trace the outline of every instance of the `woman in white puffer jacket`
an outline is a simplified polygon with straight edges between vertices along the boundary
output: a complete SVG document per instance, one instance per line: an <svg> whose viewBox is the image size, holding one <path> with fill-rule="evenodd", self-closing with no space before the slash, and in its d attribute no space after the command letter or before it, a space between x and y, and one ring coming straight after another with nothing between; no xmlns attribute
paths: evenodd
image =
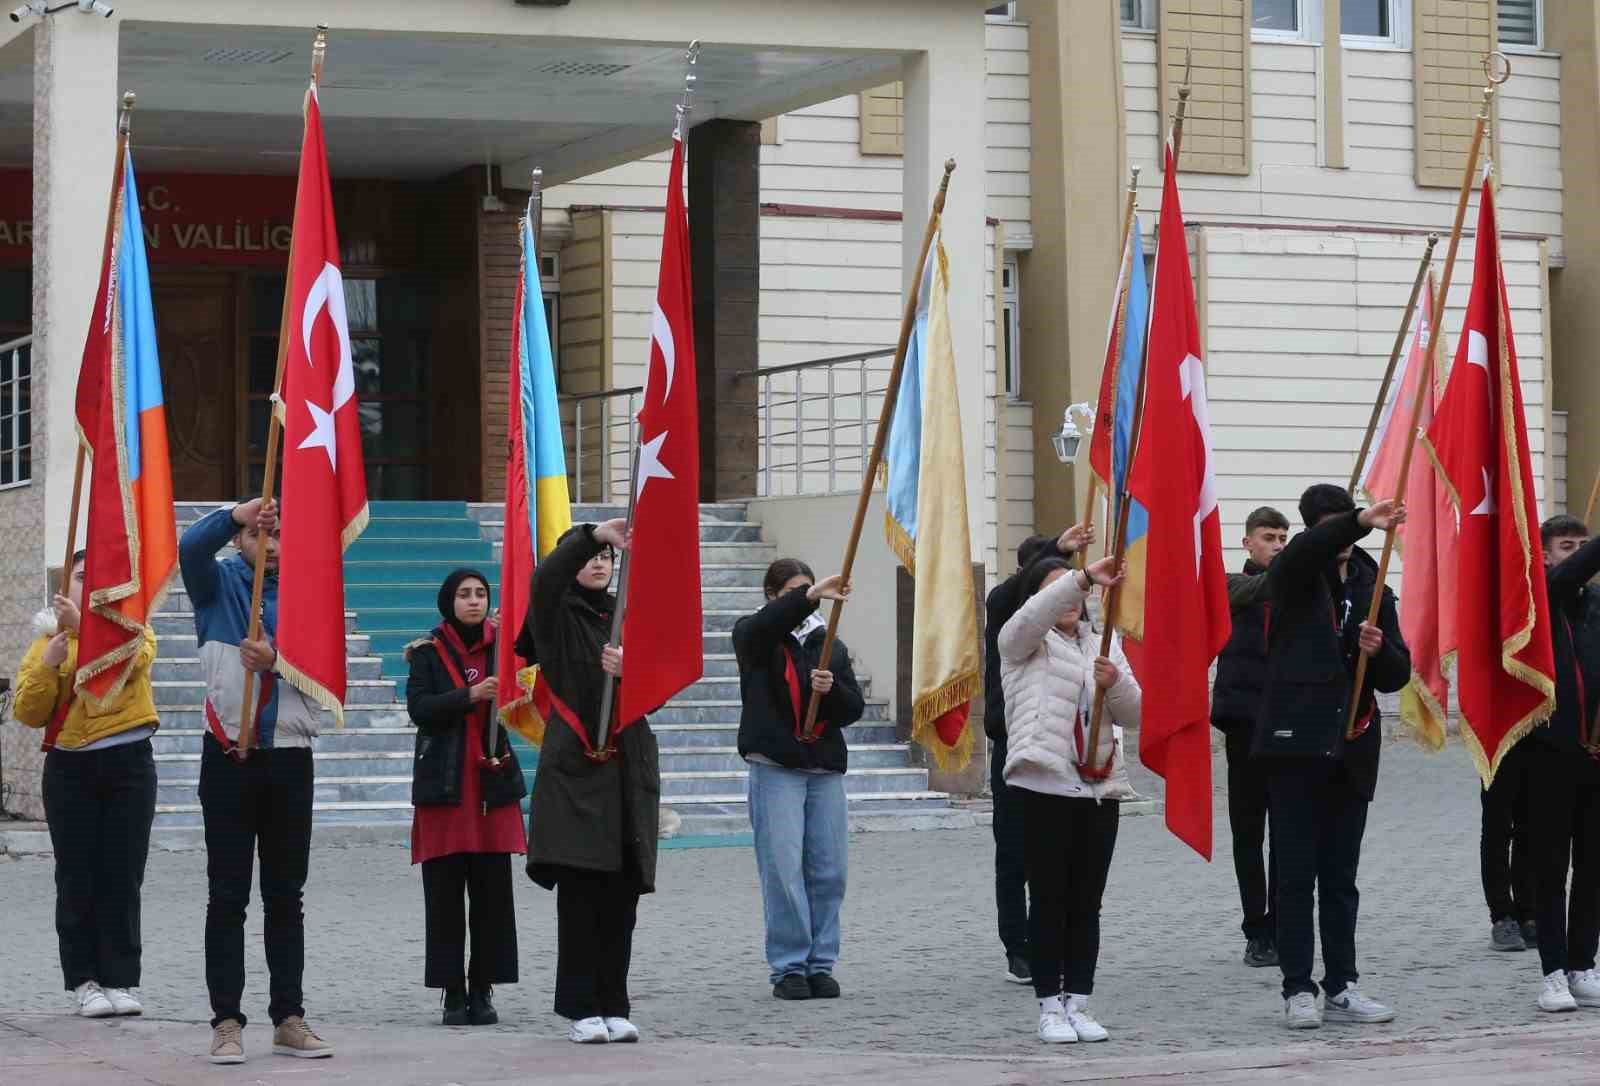
<svg viewBox="0 0 1600 1086"><path fill-rule="evenodd" d="M1141 691L1115 639L1109 657L1097 657L1097 636L1084 618L1084 604L1094 582L1108 587L1120 579L1108 557L1079 572L1058 558L1037 562L1024 574L1022 606L1000 631L999 648L1006 712L1008 749L1004 772L1007 785L1019 790L1024 802L1025 864L1030 896L1030 949L1033 983L1040 1006L1039 1037L1048 1044L1106 1040L1106 1030L1086 1013L1098 952L1101 901L1117 835L1120 801L1135 797L1128 780L1120 726L1138 725ZM1082 772L1095 687L1104 688L1106 713L1091 779Z"/></svg>

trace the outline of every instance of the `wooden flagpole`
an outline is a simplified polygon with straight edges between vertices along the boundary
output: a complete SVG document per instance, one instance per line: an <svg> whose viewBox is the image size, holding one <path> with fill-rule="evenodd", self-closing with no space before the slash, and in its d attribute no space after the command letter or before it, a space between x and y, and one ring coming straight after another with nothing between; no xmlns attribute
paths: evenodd
<svg viewBox="0 0 1600 1086"><path fill-rule="evenodd" d="M635 514L638 485L640 435L635 422L631 449L625 535L629 538L629 546L622 550L617 578L617 604L612 616L608 647L620 647L629 584L631 537ZM600 718L597 724L593 758L605 760L611 757L606 745L614 729L617 704L617 680L608 676L603 688ZM686 71L682 99L675 107L675 139L687 140L686 119L692 108L692 98L697 80L695 70L700 50L700 41L696 39L689 44L685 54ZM645 395L649 392L647 372Z"/></svg>
<svg viewBox="0 0 1600 1086"><path fill-rule="evenodd" d="M1119 285L1113 315L1110 335L1117 344L1119 357L1122 337L1116 334L1126 319L1126 303L1131 283L1131 232L1137 205L1137 189L1140 166L1132 166L1125 201L1119 255ZM1089 474L1084 515L1080 522L1087 528L1093 527L1099 477L1091 470ZM1088 549L1085 545L1078 553L1078 567L1086 568ZM1106 366L1120 365L1117 358L1107 359Z"/></svg>
<svg viewBox="0 0 1600 1086"><path fill-rule="evenodd" d="M123 97L118 123L118 137L114 157L113 178L105 230L104 257L110 257L109 248L114 237L118 215L121 204L119 197L131 131L131 119L137 96L132 92L126 92ZM81 432L78 437L64 558L58 589L59 595L68 596L78 531L78 524L84 473L87 456Z"/></svg>
<svg viewBox="0 0 1600 1086"><path fill-rule="evenodd" d="M1509 61L1497 51L1484 59L1486 81L1464 172L1442 276L1433 300L1433 316L1410 414L1413 423L1418 416L1433 376L1434 342L1443 323L1444 307L1452 277L1479 156L1497 87L1509 79L1511 72ZM1375 586L1365 624L1374 625L1378 622L1383 593L1396 539L1395 529L1391 526L1386 532ZM1367 670L1368 656L1358 651L1356 669L1349 696L1345 735L1347 741L1354 739L1362 688ZM1410 427L1399 468L1397 500L1402 501L1419 430L1414 424ZM1492 64L1497 57L1504 65L1504 72L1497 77Z"/></svg>
<svg viewBox="0 0 1600 1086"><path fill-rule="evenodd" d="M1425 250L1420 260L1415 280L1397 333L1388 364L1377 395L1367 429L1353 469L1348 490L1354 496L1362 474L1401 354L1407 341L1410 324L1431 263L1431 255L1439 239L1437 232L1427 235Z"/></svg>
<svg viewBox="0 0 1600 1086"><path fill-rule="evenodd" d="M849 584L868 508L880 468L899 392L910 338L915 326L922 282L930 251L943 211L950 179L956 167L955 159L946 159L942 180L933 200L913 277L908 292L893 363L885 392L873 445L863 474L861 490L846 547L840 575L844 585ZM819 659L825 667L830 660L845 600L835 600L832 606ZM800 741L811 742L816 739L816 721L820 706L820 695L813 689L810 693Z"/></svg>
<svg viewBox="0 0 1600 1086"><path fill-rule="evenodd" d="M1113 568L1120 573L1126 554L1128 520L1132 501L1129 483L1131 468L1141 436L1147 384L1149 337L1147 333L1142 348L1141 364L1130 435L1128 469L1123 481L1116 528L1112 541ZM1105 689L1096 684L1087 743L1077 767L1081 776L1091 780L1104 779L1110 773L1110 759L1104 767L1097 767L1094 762L1103 726ZM1180 160L1183 128L1191 87L1192 51L1187 49L1184 83L1179 88L1172 129L1173 168L1176 172ZM1121 587L1120 581L1104 592L1103 626L1099 656L1109 656L1115 626L1114 618Z"/></svg>
<svg viewBox="0 0 1600 1086"><path fill-rule="evenodd" d="M1597 501L1600 497L1600 469L1597 469L1597 474L1586 505L1584 521L1586 525L1591 523Z"/></svg>
<svg viewBox="0 0 1600 1086"><path fill-rule="evenodd" d="M275 479L282 427L279 409L288 349L293 330L290 326L296 239L291 235L281 311L275 374L271 403L261 499L262 507L274 500ZM246 668L238 734L233 753L236 759L242 761L247 757L254 741L256 673ZM264 590L266 541L258 535L247 640L258 641L261 637L262 602ZM328 25L318 24L313 47L309 94L314 93L322 77L327 41Z"/></svg>

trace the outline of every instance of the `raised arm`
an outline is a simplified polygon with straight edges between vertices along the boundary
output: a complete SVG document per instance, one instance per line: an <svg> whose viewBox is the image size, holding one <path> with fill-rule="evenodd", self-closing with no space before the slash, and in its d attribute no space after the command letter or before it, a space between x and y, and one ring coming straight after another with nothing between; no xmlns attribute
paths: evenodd
<svg viewBox="0 0 1600 1086"><path fill-rule="evenodd" d="M1308 590L1309 586L1317 584L1327 569L1337 558L1340 551L1365 537L1370 530L1359 522L1360 511L1353 511L1327 520L1295 535L1271 563L1266 574L1271 594L1280 598Z"/></svg>
<svg viewBox="0 0 1600 1086"><path fill-rule="evenodd" d="M233 507L216 510L197 521L184 532L179 543L179 556L181 573L186 590L194 603L198 605L208 604L216 598L220 583L216 560L216 556L240 530L238 523L233 519Z"/></svg>
<svg viewBox="0 0 1600 1086"><path fill-rule="evenodd" d="M554 548L537 567L532 578L531 601L525 621L523 635L518 638L518 650L526 659L532 656L521 649L530 642L535 646L539 639L553 640L558 634L558 628L563 618L565 597L575 584L577 576L587 563L603 550L605 545L595 538L595 524L583 524L581 530Z"/></svg>
<svg viewBox="0 0 1600 1086"><path fill-rule="evenodd" d="M1581 588L1600 572L1600 535L1590 539L1580 548L1548 572L1548 594L1552 604L1569 603L1576 598Z"/></svg>
<svg viewBox="0 0 1600 1086"><path fill-rule="evenodd" d="M1037 651L1051 628L1073 606L1082 607L1087 595L1082 575L1073 569L1052 582L1024 603L1000 631L998 646L1001 660L1019 664Z"/></svg>
<svg viewBox="0 0 1600 1086"><path fill-rule="evenodd" d="M817 609L818 603L810 599L806 588L799 587L778 596L769 601L757 612L739 619L732 633L732 640L736 654L741 662L761 660L808 616Z"/></svg>
<svg viewBox="0 0 1600 1086"><path fill-rule="evenodd" d="M1229 573L1227 578L1228 601L1230 609L1234 611L1246 609L1266 601L1270 596L1270 586L1267 572L1257 574Z"/></svg>

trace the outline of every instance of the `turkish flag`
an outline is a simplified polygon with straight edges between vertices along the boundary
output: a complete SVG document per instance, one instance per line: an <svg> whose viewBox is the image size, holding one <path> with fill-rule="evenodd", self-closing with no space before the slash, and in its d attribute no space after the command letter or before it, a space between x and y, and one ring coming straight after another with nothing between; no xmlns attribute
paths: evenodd
<svg viewBox="0 0 1600 1086"><path fill-rule="evenodd" d="M1146 399L1129 481L1130 492L1147 510L1146 597L1143 644L1136 672L1143 686L1140 737L1140 760L1166 780L1165 816L1169 830L1209 860L1212 847L1212 792L1210 738L1209 667L1231 634L1199 329L1174 161L1168 146L1147 349Z"/></svg>
<svg viewBox="0 0 1600 1086"><path fill-rule="evenodd" d="M703 675L703 649L699 528L699 436L688 227L683 191L684 148L681 138L675 137L667 192L665 225L647 374L638 424L637 475L622 644L636 647L627 655L620 697L618 731L669 700Z"/></svg>
<svg viewBox="0 0 1600 1086"><path fill-rule="evenodd" d="M1453 582L1442 587L1458 601L1452 638L1441 645L1445 653L1456 653L1455 681L1465 737L1486 788L1506 751L1554 710L1555 673L1549 610L1521 386L1501 264L1492 183L1486 178L1482 188L1472 287L1464 327L1449 381L1427 439L1444 482L1453 495L1459 531Z"/></svg>
<svg viewBox="0 0 1600 1086"><path fill-rule="evenodd" d="M280 332L287 340L280 400L275 406L284 429L278 638L279 670L291 684L333 712L341 725L347 679L344 616L343 552L367 525L368 511L360 429L344 288L319 106L314 86L307 96L290 262L288 318Z"/></svg>

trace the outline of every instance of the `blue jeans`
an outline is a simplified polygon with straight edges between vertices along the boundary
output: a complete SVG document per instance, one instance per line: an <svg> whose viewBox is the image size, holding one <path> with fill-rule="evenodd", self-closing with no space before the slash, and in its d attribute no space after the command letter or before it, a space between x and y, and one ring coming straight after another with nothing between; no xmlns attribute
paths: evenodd
<svg viewBox="0 0 1600 1086"><path fill-rule="evenodd" d="M748 805L755 838L755 850L762 891L766 936L765 947L773 984L789 973L805 976L831 973L837 961L840 941L840 913L846 885L848 822L844 775L833 773L810 773L753 762L749 766Z"/></svg>

